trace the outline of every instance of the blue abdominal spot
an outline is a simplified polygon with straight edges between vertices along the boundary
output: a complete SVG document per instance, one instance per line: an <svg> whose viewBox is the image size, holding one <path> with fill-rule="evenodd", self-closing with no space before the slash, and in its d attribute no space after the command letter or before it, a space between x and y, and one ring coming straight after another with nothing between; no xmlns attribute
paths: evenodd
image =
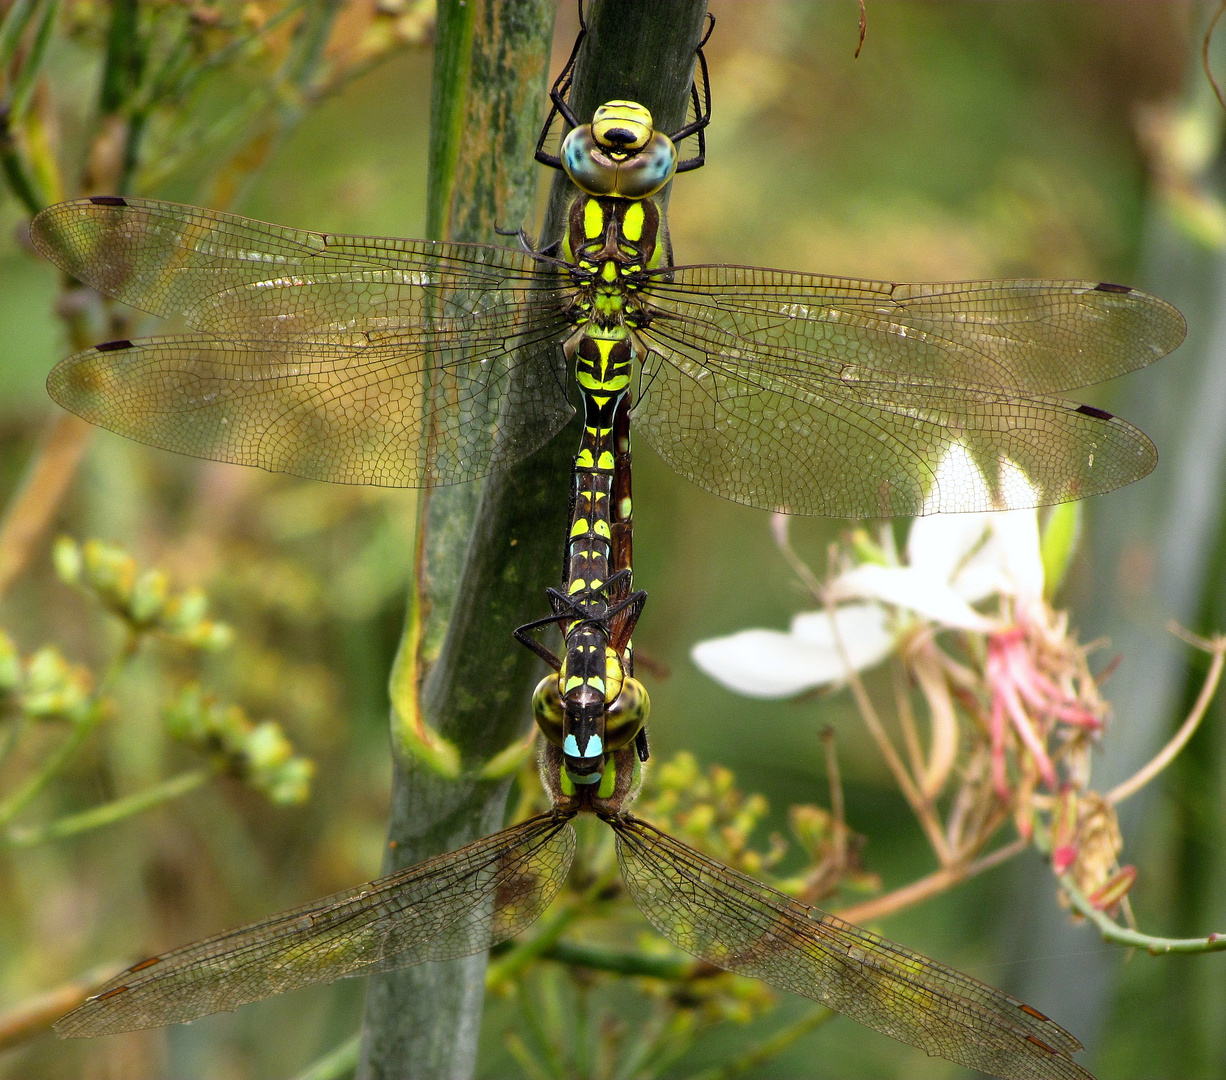
<svg viewBox="0 0 1226 1080"><path fill-rule="evenodd" d="M576 739L573 733L567 735L563 743L563 751L567 756L584 759L599 757L603 756L603 744L601 738L597 735L592 735L588 741L588 753L584 754L580 753Z"/></svg>

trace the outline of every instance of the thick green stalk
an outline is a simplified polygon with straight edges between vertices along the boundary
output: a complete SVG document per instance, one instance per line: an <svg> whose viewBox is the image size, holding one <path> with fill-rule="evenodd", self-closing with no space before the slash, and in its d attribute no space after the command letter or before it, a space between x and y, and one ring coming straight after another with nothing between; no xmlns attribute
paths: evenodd
<svg viewBox="0 0 1226 1080"><path fill-rule="evenodd" d="M394 781L385 868L389 872L460 846L503 826L508 781L484 782L477 775L483 763L524 732L526 699L534 673L533 660L513 644L511 629L538 613L560 546L564 504L565 452L556 444L501 478L422 495L415 594L410 598L393 691L392 733ZM445 0L439 7L433 95L428 226L431 237L501 243L494 227L518 226L531 214L538 171L531 152L543 112L554 12L552 1ZM373 977L369 985L359 1076L371 1080L440 1080L470 1076L474 1070L483 1002L485 955ZM407 750L404 727L427 724L458 751L458 776Z"/></svg>
<svg viewBox="0 0 1226 1080"><path fill-rule="evenodd" d="M559 580L571 457L579 438L570 427L524 464L479 484L431 492L422 499L415 596L411 597L398 661L392 722L395 771L387 872L457 847L503 826L509 780L481 780L480 767L528 729L530 689L540 675L539 662L511 639L512 628L546 612L544 589ZM531 158L545 106L553 3L546 0L450 0L439 5L428 221L432 236L497 243L495 228L519 227L530 215L539 168ZM474 1071L483 997L485 955L374 977L369 988L360 1076L367 1080L460 1080ZM706 0L609 0L591 5L592 31L572 97L581 115L609 97L639 97L671 128L680 124ZM431 728L455 751L459 769L450 769L448 756L404 752ZM566 184L553 188L548 221L558 221Z"/></svg>

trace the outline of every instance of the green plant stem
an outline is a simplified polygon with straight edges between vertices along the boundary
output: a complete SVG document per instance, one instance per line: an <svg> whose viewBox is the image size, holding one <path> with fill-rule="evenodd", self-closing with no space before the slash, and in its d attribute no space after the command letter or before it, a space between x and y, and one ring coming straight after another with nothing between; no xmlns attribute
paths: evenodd
<svg viewBox="0 0 1226 1080"><path fill-rule="evenodd" d="M358 1033L347 1039L296 1076L294 1080L338 1080L351 1074L357 1066L361 1044L361 1034Z"/></svg>
<svg viewBox="0 0 1226 1080"><path fill-rule="evenodd" d="M2 117L0 121L0 167L10 189L18 200L30 214L36 214L44 207L45 203L35 184L24 158L10 129L10 117Z"/></svg>
<svg viewBox="0 0 1226 1080"><path fill-rule="evenodd" d="M540 950L540 956L570 966L628 976L654 978L671 982L682 982L693 978L704 970L704 965L695 959L670 956L662 956L630 950L622 950L584 943L565 941L558 941Z"/></svg>
<svg viewBox="0 0 1226 1080"><path fill-rule="evenodd" d="M0 828L4 828L21 812L70 761L101 718L102 710L96 703L83 718L74 725L68 736L42 763L33 775L7 799L0 803Z"/></svg>
<svg viewBox="0 0 1226 1080"><path fill-rule="evenodd" d="M826 1007L818 1007L753 1048L727 1064L711 1068L692 1075L687 1080L728 1080L748 1074L782 1052L806 1034L835 1018L836 1013Z"/></svg>
<svg viewBox="0 0 1226 1080"><path fill-rule="evenodd" d="M490 758L526 732L530 691L540 674L540 661L512 641L511 631L546 610L544 588L558 581L571 458L579 438L570 427L530 459L480 485L431 491L421 498L417 572L400 656L401 688L421 687L418 695L404 694L393 718L393 747L405 746L396 728L420 720L458 750L460 775L445 776L414 756L395 753L388 872L457 847L502 826L510 780L483 780L479 771ZM430 236L497 243L496 230L528 219L540 170L531 157L545 109L553 2L446 1L439 6L428 208ZM461 1080L474 1071L486 956L375 976L368 991L365 1042L359 1075L365 1080ZM698 0L661 4L654 0L604 0L591 6L592 34L575 82L574 106L589 116L599 102L615 97L639 97L667 129L681 124L705 5ZM555 180L546 229L561 221L568 183Z"/></svg>
<svg viewBox="0 0 1226 1080"><path fill-rule="evenodd" d="M0 767L24 734L30 723L29 717L22 713L8 718L0 736Z"/></svg>
<svg viewBox="0 0 1226 1080"><path fill-rule="evenodd" d="M178 775L146 789L76 814L69 815L41 827L22 829L11 829L8 835L8 843L15 847L29 847L49 840L60 839L112 824L158 805L180 797L201 786L216 775L214 769L202 767Z"/></svg>
<svg viewBox="0 0 1226 1080"><path fill-rule="evenodd" d="M1075 910L1098 927L1104 939L1112 943L1145 950L1154 955L1173 953L1201 953L1226 951L1226 933L1211 933L1206 938L1177 939L1158 937L1142 933L1122 926L1092 904L1068 875L1061 875L1058 880L1068 896Z"/></svg>
<svg viewBox="0 0 1226 1080"><path fill-rule="evenodd" d="M20 788L0 804L0 829L4 829L69 762L106 713L104 703L105 697L134 655L140 643L140 635L129 629L125 634L123 644L111 661L99 682L90 708L74 725L69 735Z"/></svg>
<svg viewBox="0 0 1226 1080"><path fill-rule="evenodd" d="M552 954L562 935L579 917L596 915L598 899L618 877L619 869L614 865L597 877L588 888L552 913L537 930L531 939L515 946L489 966L486 975L486 989L495 989L520 972L533 960L546 955L556 959Z"/></svg>
<svg viewBox="0 0 1226 1080"><path fill-rule="evenodd" d="M121 112L132 99L139 82L143 65L143 58L138 28L139 14L138 0L112 0L106 55L100 87L99 110L104 116Z"/></svg>
<svg viewBox="0 0 1226 1080"><path fill-rule="evenodd" d="M482 779L481 770L492 756L525 734L529 692L539 673L534 657L514 645L511 630L539 613L564 530L567 452L556 442L524 463L483 483L422 493L419 510L414 594L410 597L398 660L392 726L394 775L386 872L459 847L502 827L510 778ZM439 8L434 80L428 206L431 237L501 243L495 227L529 217L539 171L531 156L542 115L555 7L551 0L520 0L516 3L446 0ZM367 1080L460 1080L474 1072L484 993L485 954L374 977L368 991L360 1076ZM412 733L428 730L454 751L432 763L408 751Z"/></svg>

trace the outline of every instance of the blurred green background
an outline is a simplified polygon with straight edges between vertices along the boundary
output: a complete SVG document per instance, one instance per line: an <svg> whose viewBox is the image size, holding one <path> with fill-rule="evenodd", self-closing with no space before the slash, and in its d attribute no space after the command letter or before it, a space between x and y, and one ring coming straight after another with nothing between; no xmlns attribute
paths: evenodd
<svg viewBox="0 0 1226 1080"><path fill-rule="evenodd" d="M735 262L895 280L1073 276L1138 283L1184 303L1195 342L1213 338L1217 250L1175 210L1145 124L1156 106L1204 98L1196 56L1206 12L1192 3L869 0L867 45L857 61L855 2L711 0L719 24L708 48L715 107L706 167L675 184L670 212L678 262ZM14 1004L105 959L131 958L371 878L378 870L388 783L386 678L400 628L415 509L411 493L346 490L174 457L98 432L56 530L115 541L185 584L202 584L239 635L236 648L204 664L206 682L259 717L273 717L320 767L309 804L278 810L227 782L110 829L26 851L0 850L0 1000ZM849 824L867 838L863 861L892 888L932 869L918 829L843 698L766 704L739 699L698 674L687 657L695 640L750 626L782 626L809 602L771 543L766 515L719 500L678 478L640 441L636 446L636 582L651 594L635 645L671 675L651 680L653 753L662 758L682 749L734 769L743 788L767 795L777 829L789 803L827 801L820 730L834 724L847 786ZM1087 1065L1105 1077L1206 1079L1226 1075L1226 957L1127 957L1081 927L1052 944L1034 924L1060 920L1041 861L1028 855L1021 866L989 875L882 925L889 936L997 985L1019 989L1090 1043ZM232 208L247 215L322 231L417 236L423 231L431 52L423 47L400 54L306 116ZM362 981L299 992L185 1028L82 1045L43 1040L0 1056L0 1077L232 1080L288 1078L356 1029ZM1220 706L1128 832L1124 857L1142 872L1134 898L1145 929L1175 936L1226 930L1226 741ZM8 196L0 204L0 498L13 491L52 408L42 382L67 345L52 310L57 276L20 241L27 214ZM165 775L175 752L159 733L154 707L187 659L164 656L126 683L122 723L110 724L75 774L67 807L83 807ZM966 1074L839 1019L752 1075L764 1077L949 1077ZM53 640L75 661L96 655L106 624L52 576L47 545L0 609L0 622L26 652ZM1177 614L1197 630L1226 625L1217 488L1203 496L1202 567L1181 612L1153 603L1146 635ZM1111 628L1102 597L1122 587L1086 547L1063 598L1087 636ZM481 1075L519 1075L501 1045L511 1006L488 1002ZM756 1033L728 1023L688 1055L677 1077L722 1060ZM842 522L796 521L792 537L818 571ZM1187 695L1181 653L1167 700L1146 721L1160 734L1177 721ZM563 0L556 37L555 72L574 39L574 11ZM1152 374L1155 401L1185 360L1183 351ZM148 193L192 202L208 195L184 182ZM1179 486L1164 456L1150 493ZM86 78L61 57L65 94ZM1119 407L1110 386L1086 399ZM1083 969L1102 976L1076 993ZM1056 987L1079 998L1077 1019Z"/></svg>

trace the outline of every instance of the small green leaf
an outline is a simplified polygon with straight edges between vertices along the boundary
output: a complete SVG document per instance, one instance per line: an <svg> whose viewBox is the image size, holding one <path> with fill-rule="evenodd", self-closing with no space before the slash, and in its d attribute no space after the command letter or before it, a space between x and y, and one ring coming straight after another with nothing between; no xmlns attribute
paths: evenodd
<svg viewBox="0 0 1226 1080"><path fill-rule="evenodd" d="M1063 582L1079 540L1082 513L1080 501L1055 505L1049 516L1041 538L1041 556L1044 573L1044 594L1049 600L1055 596Z"/></svg>

